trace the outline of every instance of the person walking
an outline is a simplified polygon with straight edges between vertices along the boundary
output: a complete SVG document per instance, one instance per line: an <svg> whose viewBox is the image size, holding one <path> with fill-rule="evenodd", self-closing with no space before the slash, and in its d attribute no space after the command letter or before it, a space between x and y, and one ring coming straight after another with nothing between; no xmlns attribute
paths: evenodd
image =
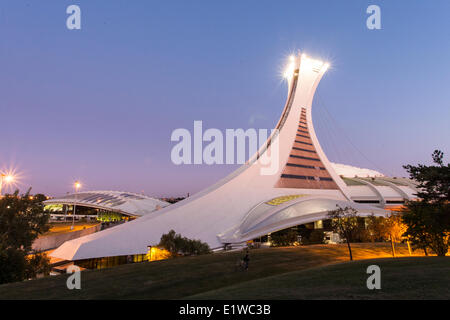
<svg viewBox="0 0 450 320"><path fill-rule="evenodd" d="M244 270L247 271L249 266L249 251L250 250L246 249L246 253L243 259L244 266Z"/></svg>

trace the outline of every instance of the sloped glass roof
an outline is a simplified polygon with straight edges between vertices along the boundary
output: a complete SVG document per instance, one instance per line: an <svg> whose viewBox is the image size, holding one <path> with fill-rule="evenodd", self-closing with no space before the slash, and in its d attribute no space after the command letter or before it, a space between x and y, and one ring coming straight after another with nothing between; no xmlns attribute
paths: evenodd
<svg viewBox="0 0 450 320"><path fill-rule="evenodd" d="M87 192L83 192L70 194L44 201L44 204L72 204L121 212L129 215L136 216L144 215L169 205L169 203L161 200L138 194L118 191L89 191Z"/></svg>

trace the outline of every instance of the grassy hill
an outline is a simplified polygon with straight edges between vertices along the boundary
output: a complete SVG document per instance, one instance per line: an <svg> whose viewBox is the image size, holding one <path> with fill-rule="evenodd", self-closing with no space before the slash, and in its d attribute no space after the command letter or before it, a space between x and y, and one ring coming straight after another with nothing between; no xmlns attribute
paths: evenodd
<svg viewBox="0 0 450 320"><path fill-rule="evenodd" d="M450 299L450 257L416 257L412 258L384 259L363 260L350 263L343 263L288 273L251 281L191 296L187 299L220 299L224 300L231 299L289 299L415 299ZM368 276L366 272L368 266L374 264L379 265L381 272L381 290L367 290L366 283Z"/></svg>
<svg viewBox="0 0 450 320"><path fill-rule="evenodd" d="M345 284L360 284L356 275L361 273L366 280L365 269L361 270L361 266L366 266L367 262L356 262L328 267L332 270L327 279L324 275L322 266L348 261L347 245L316 245L300 247L259 249L250 251L250 271L235 271L236 262L243 254L239 252L223 253L194 257L188 257L152 262L124 265L109 269L84 271L81 275L81 290L67 290L66 285L66 275L52 277L36 280L10 284L0 286L0 299L169 299L231 297L229 292L233 292L233 298L270 298L273 291L273 298L293 298L302 297L302 294L294 293L292 288L307 287L309 292L317 291L317 295L303 297L319 298L321 294L325 297L327 283L332 291L336 282L326 282L330 280L341 281ZM422 274L435 280L426 279L433 285L442 281L449 287L449 269L450 259L429 258L392 259L380 260L387 267L397 270L395 274L401 276L401 270L414 270L414 277ZM359 259L390 258L390 248L388 244L354 244L354 258ZM405 245L397 249L398 256L409 256ZM259 292L258 285L267 286L265 294ZM287 283L293 283L291 290L286 292ZM435 263L424 263L419 261L440 261ZM319 272L314 275L300 272ZM441 275L441 271L446 271L446 276ZM298 279L300 287L294 284ZM414 286L415 282L406 284ZM363 283L365 289L365 279Z"/></svg>

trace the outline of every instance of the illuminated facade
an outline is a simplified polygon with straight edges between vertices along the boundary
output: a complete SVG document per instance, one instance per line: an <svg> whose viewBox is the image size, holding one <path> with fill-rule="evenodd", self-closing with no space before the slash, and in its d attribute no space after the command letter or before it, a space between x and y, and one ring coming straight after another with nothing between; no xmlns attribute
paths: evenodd
<svg viewBox="0 0 450 320"><path fill-rule="evenodd" d="M119 256L147 253L147 247L159 243L161 235L172 229L186 237L201 240L208 243L216 251L232 246L239 247L248 241L279 230L324 219L330 210L334 210L337 205L342 207L349 206L355 208L360 216L377 215L385 215L390 207L401 205L406 200L412 199L416 190L415 185L407 179L397 179L380 176L373 178L343 178L337 173L336 168L328 159L321 147L314 131L311 108L315 91L322 77L328 68L328 64L300 54L292 57L286 75L289 84L287 100L283 111L274 133L251 160L236 171L212 186L184 200L125 224L81 238L67 242L53 252L52 256L69 260L76 260L100 257ZM258 160L263 156L277 151L278 170L271 174L261 174L266 166Z"/></svg>

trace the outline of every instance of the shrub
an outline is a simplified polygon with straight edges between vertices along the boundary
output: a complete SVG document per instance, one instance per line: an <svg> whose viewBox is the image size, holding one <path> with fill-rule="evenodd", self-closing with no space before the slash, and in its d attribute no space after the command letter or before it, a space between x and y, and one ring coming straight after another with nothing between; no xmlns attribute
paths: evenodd
<svg viewBox="0 0 450 320"><path fill-rule="evenodd" d="M174 230L170 230L167 234L162 234L160 241L159 246L170 252L171 256L184 255L199 255L211 253L211 250L208 244L200 241L200 240L189 239L178 234Z"/></svg>
<svg viewBox="0 0 450 320"><path fill-rule="evenodd" d="M294 244L297 240L298 236L296 231L292 229L285 229L271 234L271 245L276 247L281 246L290 246Z"/></svg>

